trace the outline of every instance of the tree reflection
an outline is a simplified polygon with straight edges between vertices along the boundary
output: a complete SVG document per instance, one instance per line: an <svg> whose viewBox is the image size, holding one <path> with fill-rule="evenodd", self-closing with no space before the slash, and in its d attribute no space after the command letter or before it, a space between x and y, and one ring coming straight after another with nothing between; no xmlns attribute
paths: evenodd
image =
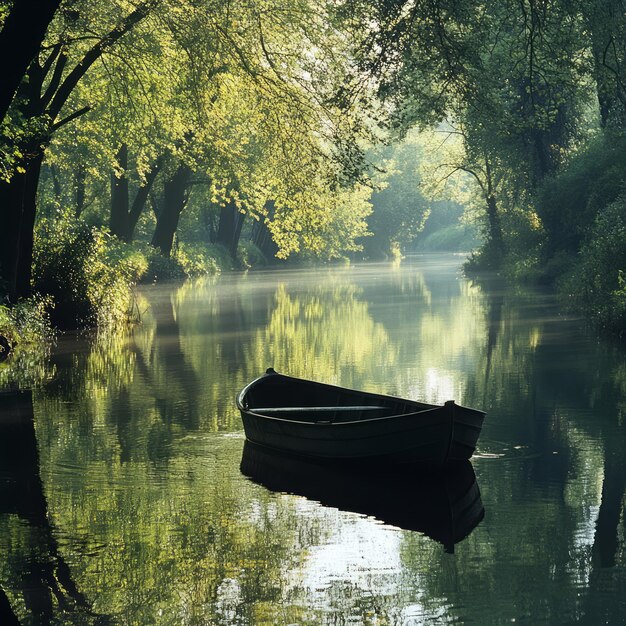
<svg viewBox="0 0 626 626"><path fill-rule="evenodd" d="M269 363L278 371L289 372L292 376L312 378L329 382L340 382L347 386L362 387L365 380L373 369L390 365L394 362L397 354L395 347L390 344L387 334L382 326L372 321L367 303L359 299L359 289L354 285L326 283L304 293L290 294L285 284L279 284L274 296L273 308L267 326L257 332L247 352L247 361L258 372L264 371L262 364Z"/></svg>
<svg viewBox="0 0 626 626"><path fill-rule="evenodd" d="M5 522L21 538L16 543L4 546L11 565L8 582L15 589L19 589L24 612L19 611L28 622L39 624L50 623L57 608L67 614L86 622L89 617L98 624L106 623L105 617L94 614L90 604L76 586L69 567L62 556L48 519L48 511L39 472L39 458L34 426L32 395L30 391L0 395L0 474L4 479L0 485L0 516L4 516ZM10 515L16 515L26 525L15 525ZM6 596L2 593L1 602L8 604Z"/></svg>

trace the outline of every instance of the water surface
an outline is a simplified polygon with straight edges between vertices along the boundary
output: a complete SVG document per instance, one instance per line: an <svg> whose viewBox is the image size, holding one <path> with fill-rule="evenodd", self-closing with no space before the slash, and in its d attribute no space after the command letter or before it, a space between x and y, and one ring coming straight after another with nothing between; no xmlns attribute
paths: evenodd
<svg viewBox="0 0 626 626"><path fill-rule="evenodd" d="M142 324L131 332L97 340L60 338L43 385L0 394L0 606L8 603L24 624L216 625L299 624L349 625L626 623L626 573L624 495L626 484L626 360L623 352L588 331L582 321L562 315L549 294L515 293L499 284L476 285L460 277L461 256L430 256L410 258L400 266L372 264L326 269L255 272L145 289L141 293ZM318 484L334 487L335 499L298 487L296 467L284 493L273 491L240 473L245 436L233 400L238 389L269 367L292 375L437 403L450 399L489 411L473 464L486 515L465 538L452 546L421 522L443 509L440 487L391 475L385 506L394 510L395 518L378 507L386 481L343 478L320 472ZM341 490L347 491L364 506L342 507ZM407 511L419 530L409 530L399 515Z"/></svg>

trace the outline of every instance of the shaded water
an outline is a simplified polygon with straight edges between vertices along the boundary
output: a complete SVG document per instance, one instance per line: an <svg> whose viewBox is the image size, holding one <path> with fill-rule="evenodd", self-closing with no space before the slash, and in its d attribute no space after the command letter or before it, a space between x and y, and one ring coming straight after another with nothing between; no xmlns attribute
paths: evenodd
<svg viewBox="0 0 626 626"><path fill-rule="evenodd" d="M66 338L59 341L46 383L30 391L0 394L0 613L8 603L24 624L374 624L626 623L626 573L624 495L626 484L626 360L624 353L586 331L580 320L563 318L548 295L517 295L497 285L479 287L459 277L460 256L415 257L398 267L378 265L226 275L202 282L146 289L142 293L143 324L129 334L95 343ZM398 477L384 498L382 480L349 482L322 471L318 483L299 486L295 468L284 483L280 472L264 483L304 495L273 492L239 472L245 438L234 403L235 392L269 366L293 375L433 402L452 400L489 411L473 464L486 517L454 549L423 521L444 510L440 487ZM349 490L353 506L342 507L341 489Z"/></svg>

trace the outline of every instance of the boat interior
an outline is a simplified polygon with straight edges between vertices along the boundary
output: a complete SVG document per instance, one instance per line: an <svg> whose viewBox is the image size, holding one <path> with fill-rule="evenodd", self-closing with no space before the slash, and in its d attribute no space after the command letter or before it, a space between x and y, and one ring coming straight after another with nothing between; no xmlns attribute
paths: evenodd
<svg viewBox="0 0 626 626"><path fill-rule="evenodd" d="M249 387L242 399L245 408L255 413L277 418L314 423L332 423L360 421L410 413L436 408L432 405L341 388L314 382L290 378L279 375L266 376Z"/></svg>

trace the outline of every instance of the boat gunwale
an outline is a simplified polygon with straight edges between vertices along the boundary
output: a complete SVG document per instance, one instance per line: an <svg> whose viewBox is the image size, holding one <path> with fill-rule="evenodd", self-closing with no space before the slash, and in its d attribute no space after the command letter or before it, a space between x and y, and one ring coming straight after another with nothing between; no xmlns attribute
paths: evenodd
<svg viewBox="0 0 626 626"><path fill-rule="evenodd" d="M326 383L299 378L273 372L268 372L252 381L241 390L236 399L236 403L239 410L246 413L263 419L292 424L301 424L316 427L331 427L380 422L387 420L426 414L439 410L445 409L446 405L424 403L395 396L357 390ZM428 407L420 410L379 417L356 420L335 422L331 421L319 421L315 422L271 416L263 413L257 413L253 409L244 407L242 400L251 388L274 376L290 380L338 390L351 392L368 396L374 398L379 398L406 403L411 403ZM485 416L486 412L481 410L463 406L453 401L455 408Z"/></svg>

